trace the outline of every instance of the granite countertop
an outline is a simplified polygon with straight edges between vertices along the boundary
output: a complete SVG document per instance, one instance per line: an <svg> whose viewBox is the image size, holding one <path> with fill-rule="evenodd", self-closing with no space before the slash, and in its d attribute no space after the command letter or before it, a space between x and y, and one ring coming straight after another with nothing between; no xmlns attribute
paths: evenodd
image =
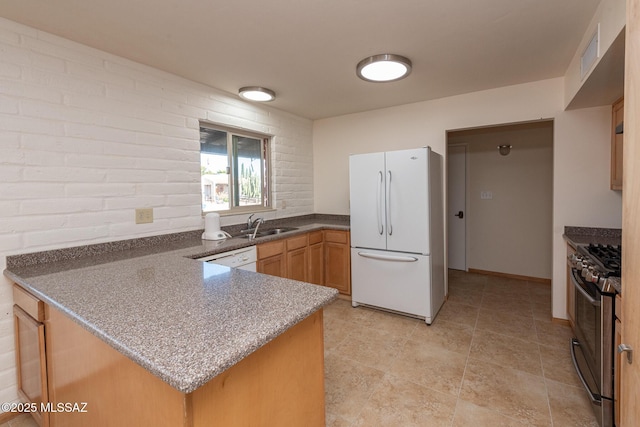
<svg viewBox="0 0 640 427"><path fill-rule="evenodd" d="M584 244L620 245L621 243L622 234L621 229L586 227L577 227L565 226L565 230L563 236L567 242L569 244L575 249L577 245Z"/></svg>
<svg viewBox="0 0 640 427"><path fill-rule="evenodd" d="M74 249L83 253L90 252L94 255L75 258L69 255L50 254L54 262L37 263L34 256L23 257L32 261L27 266L21 256L8 257L5 275L50 305L65 313L77 323L181 392L192 392L336 298L338 292L332 288L201 262L194 258L231 250L319 229L348 229L348 224L305 220L292 224L300 229L275 237L271 236L250 241L245 238L234 238L223 241L201 241L196 231L176 240L130 249L101 252L100 248Z"/></svg>

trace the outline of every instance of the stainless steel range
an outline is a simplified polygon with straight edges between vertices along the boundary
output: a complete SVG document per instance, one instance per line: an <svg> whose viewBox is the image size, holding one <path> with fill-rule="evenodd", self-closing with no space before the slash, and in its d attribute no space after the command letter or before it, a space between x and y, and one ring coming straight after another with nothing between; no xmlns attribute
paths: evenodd
<svg viewBox="0 0 640 427"><path fill-rule="evenodd" d="M596 415L601 426L610 427L614 426L614 311L616 292L612 278L621 276L621 246L601 245L578 245L576 254L569 256L568 262L571 267L571 280L576 289L574 337L571 341L571 352L574 365L582 383L589 395Z"/></svg>

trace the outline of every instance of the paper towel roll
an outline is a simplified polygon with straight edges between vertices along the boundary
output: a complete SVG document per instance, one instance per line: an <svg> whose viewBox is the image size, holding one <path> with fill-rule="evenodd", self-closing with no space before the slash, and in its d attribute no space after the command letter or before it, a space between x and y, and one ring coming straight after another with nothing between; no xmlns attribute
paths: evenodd
<svg viewBox="0 0 640 427"><path fill-rule="evenodd" d="M220 215L217 213L208 213L205 217L205 235L212 235L220 230Z"/></svg>

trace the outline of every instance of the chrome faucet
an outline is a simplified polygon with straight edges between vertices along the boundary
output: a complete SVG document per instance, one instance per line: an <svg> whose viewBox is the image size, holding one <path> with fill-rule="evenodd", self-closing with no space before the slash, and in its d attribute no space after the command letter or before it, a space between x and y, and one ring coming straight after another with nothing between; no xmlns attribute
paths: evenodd
<svg viewBox="0 0 640 427"><path fill-rule="evenodd" d="M252 229L258 225L264 223L264 219L261 217L257 218L256 220L252 221L252 217L256 214L251 214L248 219L247 222L247 228L248 230Z"/></svg>
<svg viewBox="0 0 640 427"><path fill-rule="evenodd" d="M251 239L255 239L256 236L260 225L264 223L264 219L262 218L258 218L251 224L254 225L255 225L255 229L251 237Z"/></svg>

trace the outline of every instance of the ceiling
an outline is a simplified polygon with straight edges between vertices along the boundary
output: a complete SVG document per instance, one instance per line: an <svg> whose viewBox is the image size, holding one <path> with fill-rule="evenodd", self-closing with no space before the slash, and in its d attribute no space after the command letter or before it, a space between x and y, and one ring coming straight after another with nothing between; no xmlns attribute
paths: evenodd
<svg viewBox="0 0 640 427"><path fill-rule="evenodd" d="M316 119L410 103L492 88L563 76L600 0L235 0L1 0L0 16L235 94L240 87L258 85L273 89L278 95L270 106L310 119ZM361 80L355 74L356 64L365 57L382 53L400 54L413 60L413 70L409 78L389 83L372 83Z"/></svg>

